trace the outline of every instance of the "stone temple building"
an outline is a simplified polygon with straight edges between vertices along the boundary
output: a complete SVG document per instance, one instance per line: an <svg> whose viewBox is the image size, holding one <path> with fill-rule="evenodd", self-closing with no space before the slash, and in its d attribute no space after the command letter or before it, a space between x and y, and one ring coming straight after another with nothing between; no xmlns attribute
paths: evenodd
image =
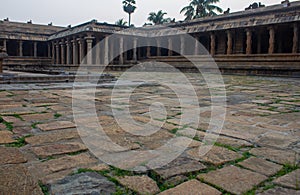
<svg viewBox="0 0 300 195"><path fill-rule="evenodd" d="M189 62L186 58L178 54L179 53L205 61L208 55L199 51L198 46L199 42L203 45L224 73L263 74L300 76L300 44L299 37L300 15L300 1L289 3L289 5L281 4L265 7L260 7L239 12L192 20L142 28L130 28L103 23L99 23L95 20L72 27L61 27L49 25L38 25L31 22L25 23L12 22L7 19L0 21L0 43L6 50L9 56L5 61L4 69L23 71L33 71L42 66L50 70L54 67L64 70L75 70L78 64L94 65L111 64L111 68L121 68L145 60L154 59L176 65L180 64L180 68L190 67ZM88 52L98 43L113 34L119 34L118 39L111 40L106 39L102 48L97 48L92 52ZM184 34L188 34L195 38L194 43L185 43L185 40L180 38ZM155 42L156 48L150 45L138 46L140 42L146 39L150 42ZM117 49L122 54L116 57L114 53ZM173 52L178 43L180 52ZM131 31L134 35L126 38ZM108 60L110 56L114 60ZM125 48L133 48L128 50Z"/></svg>

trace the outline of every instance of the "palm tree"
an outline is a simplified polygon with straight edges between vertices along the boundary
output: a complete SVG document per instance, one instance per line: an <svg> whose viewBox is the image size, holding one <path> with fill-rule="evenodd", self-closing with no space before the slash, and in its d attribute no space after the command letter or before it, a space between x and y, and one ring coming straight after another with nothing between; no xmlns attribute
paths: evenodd
<svg viewBox="0 0 300 195"><path fill-rule="evenodd" d="M136 8L135 4L136 4L135 0L124 0L123 3L123 8L125 12L129 14L129 20L128 25L131 26L131 14L134 13L134 12Z"/></svg>
<svg viewBox="0 0 300 195"><path fill-rule="evenodd" d="M122 18L123 19L120 19L114 23L117 25L122 26L126 26L127 22Z"/></svg>
<svg viewBox="0 0 300 195"><path fill-rule="evenodd" d="M152 22L155 25L160 24L167 23L171 22L171 18L164 18L164 17L167 13L162 11L163 10L158 11L157 13L153 12L150 13L148 19L148 21Z"/></svg>
<svg viewBox="0 0 300 195"><path fill-rule="evenodd" d="M189 20L203 17L210 16L214 16L218 14L216 12L222 13L223 11L221 8L213 4L220 2L218 1L220 0L191 0L190 4L182 9L179 13L183 13L184 11L185 20Z"/></svg>

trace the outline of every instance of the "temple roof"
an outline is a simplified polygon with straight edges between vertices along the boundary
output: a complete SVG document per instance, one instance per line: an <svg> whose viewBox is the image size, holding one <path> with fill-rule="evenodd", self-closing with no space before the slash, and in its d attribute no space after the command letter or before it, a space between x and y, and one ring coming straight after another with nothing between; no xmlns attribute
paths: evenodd
<svg viewBox="0 0 300 195"><path fill-rule="evenodd" d="M105 35L116 34L131 35L149 37L165 36L189 33L196 33L226 30L233 29L258 28L262 26L281 24L286 24L300 21L300 1L290 2L290 6L286 7L282 4L280 4L232 13L215 16L196 19L188 21L182 21L161 25L150 26L138 28L132 28L104 23L99 23L95 20L72 27L65 28L63 27L51 26L4 21L0 21L0 38L11 39L34 40L55 40L65 38L72 38L72 36L84 36L83 34L101 33Z"/></svg>
<svg viewBox="0 0 300 195"><path fill-rule="evenodd" d="M9 39L27 40L46 41L50 35L62 30L66 28L65 27L61 27L49 25L44 25L28 23L13 22L9 21L5 21L0 20L0 38Z"/></svg>
<svg viewBox="0 0 300 195"><path fill-rule="evenodd" d="M58 38L70 36L79 34L83 32L85 33L92 32L96 32L108 34L112 34L117 32L129 28L127 27L110 24L104 23L99 23L95 20L92 20L92 21L73 27L68 28L54 34L49 37L49 40L53 40Z"/></svg>

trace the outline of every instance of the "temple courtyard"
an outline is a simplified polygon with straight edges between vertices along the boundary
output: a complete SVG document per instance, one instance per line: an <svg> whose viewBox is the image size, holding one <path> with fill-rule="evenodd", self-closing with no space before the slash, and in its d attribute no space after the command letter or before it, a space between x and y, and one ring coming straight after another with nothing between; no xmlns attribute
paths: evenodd
<svg viewBox="0 0 300 195"><path fill-rule="evenodd" d="M129 103L131 117L137 122L146 124L150 121L149 108L154 102L162 102L167 112L167 117L162 119L158 115L156 120L162 124L160 130L148 136L133 135L123 130L116 121L112 112L112 88L111 83L98 85L95 95L89 91L89 87L83 88L87 94L75 98L85 101L94 99L98 120L106 134L114 143L128 149L122 152L148 150L155 150L175 137L182 138L182 144L191 141L184 150L175 160L157 169L146 169L147 163L151 156L141 156L145 161L139 170L129 170L125 167L110 166L98 159L83 142L77 130L72 107L72 83L1 84L0 95L1 102L0 147L1 154L0 165L0 182L1 194L209 194L300 194L300 120L300 80L294 78L259 77L223 75L227 95L225 123L214 146L203 156L199 156L198 149L203 143L210 118L218 116L211 116L211 100L204 81L200 79L194 79L195 73L186 74L196 89L199 105L190 104L190 110L200 105L200 123L196 126L192 123L181 124L179 119L183 114L178 99L172 90L163 86L152 84L136 86L131 96ZM119 161L135 165L134 160L128 162L125 154L123 159L119 157ZM117 79L120 72L111 72ZM82 119L89 123L89 116ZM121 105L125 104L120 97ZM121 106L116 110L122 110Z"/></svg>

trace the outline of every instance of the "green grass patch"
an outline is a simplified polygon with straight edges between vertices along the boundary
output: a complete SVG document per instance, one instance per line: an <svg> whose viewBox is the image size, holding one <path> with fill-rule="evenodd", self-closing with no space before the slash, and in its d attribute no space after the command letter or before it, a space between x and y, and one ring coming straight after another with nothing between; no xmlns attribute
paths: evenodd
<svg viewBox="0 0 300 195"><path fill-rule="evenodd" d="M256 104L259 106L269 106L269 104L261 103Z"/></svg>
<svg viewBox="0 0 300 195"><path fill-rule="evenodd" d="M13 124L14 123L10 122L5 121L0 115L0 123L1 123L5 125L7 130L12 131L13 129Z"/></svg>
<svg viewBox="0 0 300 195"><path fill-rule="evenodd" d="M49 156L51 157L44 158L40 158L38 159L42 162L44 162L55 159L53 156Z"/></svg>
<svg viewBox="0 0 300 195"><path fill-rule="evenodd" d="M9 114L5 115L2 116L11 116L21 120L22 121L26 121L20 116L22 115L16 114Z"/></svg>
<svg viewBox="0 0 300 195"><path fill-rule="evenodd" d="M133 174L133 172L125 170L124 170L114 167L111 166L110 168L111 172L114 176L132 176Z"/></svg>
<svg viewBox="0 0 300 195"><path fill-rule="evenodd" d="M73 156L75 156L82 153L86 151L87 150L82 150L80 151L68 153L68 155Z"/></svg>
<svg viewBox="0 0 300 195"><path fill-rule="evenodd" d="M50 195L49 189L48 186L44 185L43 183L39 181L39 183L38 184L42 191L44 195Z"/></svg>
<svg viewBox="0 0 300 195"><path fill-rule="evenodd" d="M7 130L12 131L14 127L13 128L13 124L14 123L10 122L3 121L2 123L5 125Z"/></svg>
<svg viewBox="0 0 300 195"><path fill-rule="evenodd" d="M63 114L55 113L54 116L55 119L57 119L61 117L62 115Z"/></svg>
<svg viewBox="0 0 300 195"><path fill-rule="evenodd" d="M275 187L275 184L271 183L267 184L263 187L264 192L265 191L271 189Z"/></svg>
<svg viewBox="0 0 300 195"><path fill-rule="evenodd" d="M19 148L25 146L27 143L25 141L26 138L31 137L31 135L26 135L28 136L24 136L16 140L16 142L8 144L5 144L6 147L15 147Z"/></svg>
<svg viewBox="0 0 300 195"><path fill-rule="evenodd" d="M240 148L238 148L228 145L216 142L214 145L219 147L223 147L235 152L236 152L240 151Z"/></svg>
<svg viewBox="0 0 300 195"><path fill-rule="evenodd" d="M40 122L36 122L34 123L30 126L34 129L36 129L38 124L43 124Z"/></svg>
<svg viewBox="0 0 300 195"><path fill-rule="evenodd" d="M295 165L288 164L284 164L282 169L276 173L275 177L280 177L289 173L299 168L299 166Z"/></svg>

